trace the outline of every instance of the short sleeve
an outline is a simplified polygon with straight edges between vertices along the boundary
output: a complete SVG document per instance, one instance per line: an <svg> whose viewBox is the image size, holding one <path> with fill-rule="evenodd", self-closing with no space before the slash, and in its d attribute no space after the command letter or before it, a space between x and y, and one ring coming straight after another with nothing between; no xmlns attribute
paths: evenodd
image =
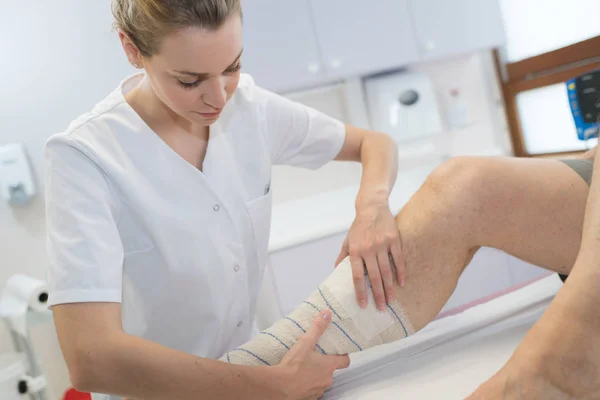
<svg viewBox="0 0 600 400"><path fill-rule="evenodd" d="M56 135L47 142L45 148L46 174L46 201L47 247L49 262L48 278L50 306L66 303L95 302L121 302L122 283L123 247L117 227L118 201L111 191L110 182L98 165L82 152L75 141L66 135Z"/></svg>
<svg viewBox="0 0 600 400"><path fill-rule="evenodd" d="M313 169L317 169L335 158L341 150L345 140L345 127L343 123L315 109L293 101L263 89L257 87L257 93L261 101L265 131L271 154L273 164L281 164L297 166Z"/></svg>

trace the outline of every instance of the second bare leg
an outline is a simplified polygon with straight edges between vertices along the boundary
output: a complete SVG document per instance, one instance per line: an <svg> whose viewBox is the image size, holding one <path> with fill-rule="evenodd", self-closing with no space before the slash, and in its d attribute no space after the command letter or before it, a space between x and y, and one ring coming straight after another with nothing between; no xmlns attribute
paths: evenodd
<svg viewBox="0 0 600 400"><path fill-rule="evenodd" d="M573 170L557 160L542 160L495 158L458 158L449 161L434 171L425 183L398 215L397 222L402 239L407 273L407 286L397 294L416 329L421 329L436 316L454 290L462 272L477 250L484 246L497 248L529 262L567 275L578 254L588 189L586 184Z"/></svg>

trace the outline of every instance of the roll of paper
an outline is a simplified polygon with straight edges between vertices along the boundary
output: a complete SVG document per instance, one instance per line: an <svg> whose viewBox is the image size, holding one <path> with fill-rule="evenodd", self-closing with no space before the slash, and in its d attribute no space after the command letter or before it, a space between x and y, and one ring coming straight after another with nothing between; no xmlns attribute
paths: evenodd
<svg viewBox="0 0 600 400"><path fill-rule="evenodd" d="M0 300L0 317L7 318L12 318L24 316L28 310L36 312L42 312L47 310L48 291L46 282L42 281L20 274L16 274L9 278L2 293Z"/></svg>

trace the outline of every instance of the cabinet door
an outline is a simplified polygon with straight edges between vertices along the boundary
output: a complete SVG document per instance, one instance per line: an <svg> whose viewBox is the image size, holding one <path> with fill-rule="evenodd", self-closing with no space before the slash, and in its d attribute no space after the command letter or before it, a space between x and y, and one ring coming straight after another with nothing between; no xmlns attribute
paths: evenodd
<svg viewBox="0 0 600 400"><path fill-rule="evenodd" d="M325 77L321 66L318 48L309 13L308 0L252 0L243 2L244 24L244 39L243 72L251 74L259 86L275 91L283 91L295 88L314 85L323 81Z"/></svg>
<svg viewBox="0 0 600 400"><path fill-rule="evenodd" d="M271 254L271 264L278 297L281 304L281 309L284 315L288 314L309 297L312 292L333 272L335 260L338 256L347 233L339 234L303 243L293 247L287 248Z"/></svg>
<svg viewBox="0 0 600 400"><path fill-rule="evenodd" d="M517 258L512 256L508 256L508 265L514 281L513 283L516 285L527 283L533 280L537 279L553 274L553 272L549 270L534 265L521 260Z"/></svg>
<svg viewBox="0 0 600 400"><path fill-rule="evenodd" d="M276 290L283 314L287 315L303 301L331 274L335 262L347 233L345 232L336 235L301 244L297 246L281 250L271 254L271 262ZM489 248L481 248L461 276L456 289L441 311L447 311L493 294L508 288L514 284L508 264L510 256L500 250Z"/></svg>
<svg viewBox="0 0 600 400"><path fill-rule="evenodd" d="M416 32L422 55L424 59L433 59L495 47L505 43L505 35L501 11L497 0L409 0Z"/></svg>
<svg viewBox="0 0 600 400"><path fill-rule="evenodd" d="M512 283L511 276L508 264L508 255L500 250L484 247L478 251L471 262L466 268L460 278L457 287L443 309L445 311L468 304L474 301L491 295L510 287Z"/></svg>
<svg viewBox="0 0 600 400"><path fill-rule="evenodd" d="M328 78L339 78L364 74L406 65L418 60L417 44L413 33L407 0L379 0L372 2L361 0L310 0L314 24L325 67Z"/></svg>

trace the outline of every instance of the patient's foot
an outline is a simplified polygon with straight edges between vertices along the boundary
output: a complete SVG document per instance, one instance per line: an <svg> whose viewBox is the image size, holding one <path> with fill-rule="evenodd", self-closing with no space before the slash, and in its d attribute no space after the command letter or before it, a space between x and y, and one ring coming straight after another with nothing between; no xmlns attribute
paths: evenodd
<svg viewBox="0 0 600 400"><path fill-rule="evenodd" d="M528 371L515 366L511 361L500 371L495 376L485 383L473 394L467 400L515 400L528 399L535 400L539 399L548 400L563 400L576 398L563 391L555 385L544 379L541 375L530 370Z"/></svg>
<svg viewBox="0 0 600 400"><path fill-rule="evenodd" d="M538 322L527 335L505 367L475 392L468 400L523 399L565 400L570 399L600 399L600 341L594 329L589 329L584 322L556 310Z"/></svg>

